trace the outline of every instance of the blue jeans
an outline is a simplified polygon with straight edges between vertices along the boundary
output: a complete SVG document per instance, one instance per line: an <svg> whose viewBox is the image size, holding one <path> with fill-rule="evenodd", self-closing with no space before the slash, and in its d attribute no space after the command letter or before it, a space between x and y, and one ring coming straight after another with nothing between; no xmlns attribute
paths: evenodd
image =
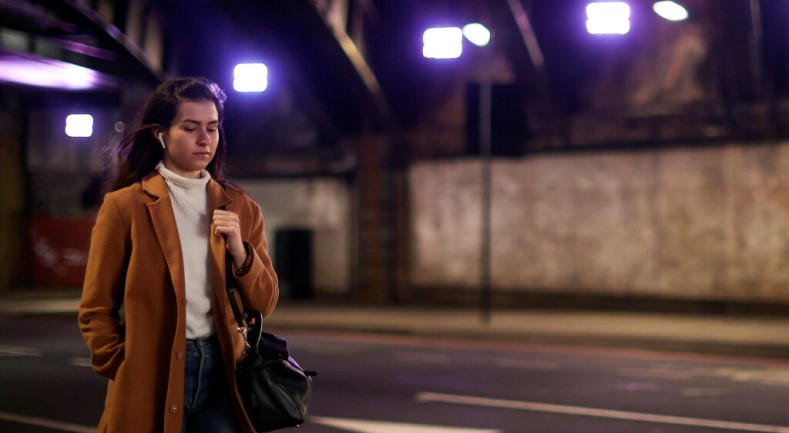
<svg viewBox="0 0 789 433"><path fill-rule="evenodd" d="M237 433L241 431L231 404L229 388L226 380L221 353L217 339L213 337L186 341L186 353L184 399L184 415L182 427L182 433Z"/></svg>

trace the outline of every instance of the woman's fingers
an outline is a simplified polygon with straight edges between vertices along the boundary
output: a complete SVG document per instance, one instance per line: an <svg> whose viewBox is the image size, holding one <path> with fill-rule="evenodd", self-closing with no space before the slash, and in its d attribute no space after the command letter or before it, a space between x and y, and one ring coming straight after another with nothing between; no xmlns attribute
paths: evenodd
<svg viewBox="0 0 789 433"><path fill-rule="evenodd" d="M240 227L237 213L223 210L215 210L213 217L213 221L217 235L225 235L227 248L233 256L235 262L242 262L245 258L246 254L240 233Z"/></svg>

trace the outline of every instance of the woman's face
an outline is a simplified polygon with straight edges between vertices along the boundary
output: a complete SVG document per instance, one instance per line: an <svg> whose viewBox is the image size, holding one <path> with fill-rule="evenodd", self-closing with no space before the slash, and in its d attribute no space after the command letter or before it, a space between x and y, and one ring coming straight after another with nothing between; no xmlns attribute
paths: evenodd
<svg viewBox="0 0 789 433"><path fill-rule="evenodd" d="M219 142L219 125L218 114L215 104L209 100L201 100L199 101L184 101L179 104L176 115L170 128L164 131L163 137L165 144L163 163L166 168L184 177L193 178L199 178L201 170L205 169L214 157Z"/></svg>

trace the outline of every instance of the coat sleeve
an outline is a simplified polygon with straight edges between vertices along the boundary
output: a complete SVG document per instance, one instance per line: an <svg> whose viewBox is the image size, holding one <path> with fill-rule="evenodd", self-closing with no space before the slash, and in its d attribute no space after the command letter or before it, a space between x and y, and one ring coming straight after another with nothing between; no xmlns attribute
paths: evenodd
<svg viewBox="0 0 789 433"><path fill-rule="evenodd" d="M235 274L245 308L259 310L265 318L274 310L279 294L278 279L269 254L268 243L265 233L265 225L260 206L250 198L248 205L249 212L248 217L249 221L245 236L245 244L250 255L247 261L249 268L242 271L242 275Z"/></svg>
<svg viewBox="0 0 789 433"><path fill-rule="evenodd" d="M92 368L97 374L113 379L124 358L124 327L121 320L120 312L123 300L123 292L127 261L127 238L121 214L112 194L108 194L100 208L91 236L91 242L78 317L80 330L91 353Z"/></svg>

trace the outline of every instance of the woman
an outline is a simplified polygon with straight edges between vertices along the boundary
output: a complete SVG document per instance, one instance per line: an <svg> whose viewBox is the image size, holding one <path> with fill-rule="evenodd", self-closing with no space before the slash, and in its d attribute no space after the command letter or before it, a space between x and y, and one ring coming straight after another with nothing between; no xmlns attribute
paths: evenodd
<svg viewBox="0 0 789 433"><path fill-rule="evenodd" d="M244 342L236 327L225 289L225 254L231 255L240 300L245 308L260 310L265 316L271 313L279 295L277 279L269 254L260 207L240 189L223 181L223 160L226 146L222 125L225 94L217 85L203 78L184 78L167 81L157 88L144 107L140 127L116 147L119 169L99 211L93 231L79 314L79 326L92 355L93 371L109 379L104 411L98 432L186 432L253 432L252 428L243 412L234 379L235 363L242 357Z"/></svg>

